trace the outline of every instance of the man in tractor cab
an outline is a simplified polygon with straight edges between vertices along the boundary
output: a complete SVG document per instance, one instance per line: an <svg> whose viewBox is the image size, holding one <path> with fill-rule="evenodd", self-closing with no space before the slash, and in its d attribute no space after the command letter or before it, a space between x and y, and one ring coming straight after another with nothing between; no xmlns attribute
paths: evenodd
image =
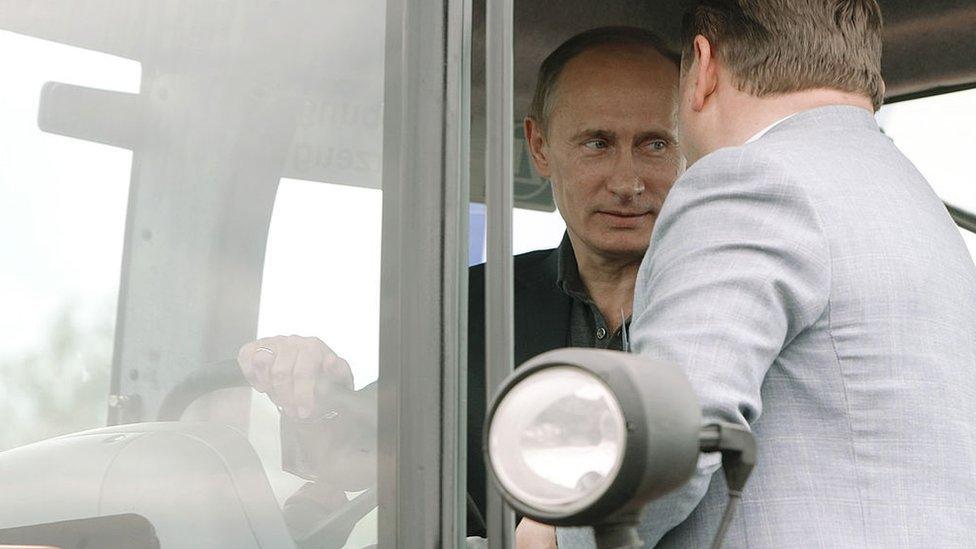
<svg viewBox="0 0 976 549"><path fill-rule="evenodd" d="M632 27L611 27L591 30L570 38L550 54L541 65L530 113L524 120L525 136L536 171L551 182L556 205L568 227L559 248L522 254L514 258L514 321L516 365L550 349L573 346L623 350L632 306L636 274L649 243L654 222L672 184L685 168L675 136L679 58L653 33ZM314 380L323 373L346 388L353 387L350 366L318 338L278 336L247 343L240 349L239 360L242 370L255 389L266 394L282 409L283 433L315 413ZM486 474L480 446L485 407L484 268L481 264L470 270L468 361L468 449L469 535L484 535ZM555 546L555 530L523 519L518 528L517 541L520 546Z"/></svg>
<svg viewBox="0 0 976 549"><path fill-rule="evenodd" d="M635 353L682 368L696 392L705 424L717 421L735 423L754 432L759 456L744 491L729 489L717 453L703 453L690 482L646 506L640 530L644 544L661 549L703 547L721 528L725 503L742 500L725 538L729 547L759 549L822 547L974 547L976 496L976 267L945 206L918 170L880 130L874 115L886 95L882 74L882 16L877 0L698 0L685 17L679 115L680 139L690 167L671 189L637 279L632 333ZM594 547L587 529L560 530L559 546L564 549Z"/></svg>

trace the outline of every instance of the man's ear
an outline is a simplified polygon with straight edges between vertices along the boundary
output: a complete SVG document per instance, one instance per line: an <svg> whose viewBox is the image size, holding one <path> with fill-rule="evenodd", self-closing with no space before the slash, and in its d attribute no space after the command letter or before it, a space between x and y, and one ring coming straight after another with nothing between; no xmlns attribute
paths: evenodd
<svg viewBox="0 0 976 549"><path fill-rule="evenodd" d="M690 70L694 72L691 76L695 80L692 101L692 107L694 111L699 112L703 109L706 101L715 91L717 84L717 68L715 62L714 51L708 39L701 35L697 35L694 40L694 61Z"/></svg>
<svg viewBox="0 0 976 549"><path fill-rule="evenodd" d="M526 117L523 124L524 128L525 140L534 166L537 172L542 178L547 179L550 177L550 169L548 155L548 149L545 134L541 124L536 120L531 117Z"/></svg>

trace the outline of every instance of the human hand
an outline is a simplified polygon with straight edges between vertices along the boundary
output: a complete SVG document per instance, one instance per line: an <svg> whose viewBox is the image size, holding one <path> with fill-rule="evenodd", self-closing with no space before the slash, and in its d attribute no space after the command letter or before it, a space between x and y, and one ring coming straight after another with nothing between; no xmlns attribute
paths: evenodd
<svg viewBox="0 0 976 549"><path fill-rule="evenodd" d="M238 353L238 363L246 379L257 391L267 394L283 413L294 418L306 419L311 416L315 406L315 395L316 383L327 382L349 390L353 389L353 377L349 364L318 338L292 335L263 338L243 345Z"/></svg>

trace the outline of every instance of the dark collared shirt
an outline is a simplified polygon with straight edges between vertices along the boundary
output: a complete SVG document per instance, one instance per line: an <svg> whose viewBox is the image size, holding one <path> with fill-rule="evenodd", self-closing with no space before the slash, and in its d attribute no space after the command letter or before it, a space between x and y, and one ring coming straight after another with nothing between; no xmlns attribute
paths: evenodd
<svg viewBox="0 0 976 549"><path fill-rule="evenodd" d="M630 317L626 318L624 322L620 323L621 318L615 319L624 327L610 333L610 324L590 297L580 276L574 250L567 233L557 250L558 258L558 272L557 285L572 301L570 316L570 344L574 347L594 348L616 350L624 350L624 330L629 329ZM623 311L619 314L623 318Z"/></svg>

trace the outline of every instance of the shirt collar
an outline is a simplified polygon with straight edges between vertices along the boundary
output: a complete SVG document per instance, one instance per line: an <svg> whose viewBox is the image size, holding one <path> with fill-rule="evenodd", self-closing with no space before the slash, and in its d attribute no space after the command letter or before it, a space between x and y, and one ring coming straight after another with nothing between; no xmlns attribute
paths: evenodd
<svg viewBox="0 0 976 549"><path fill-rule="evenodd" d="M746 144L750 143L759 139L762 137L773 128L781 123L794 116L797 113L793 113L782 118L769 125L758 132L748 139L745 143Z"/></svg>

